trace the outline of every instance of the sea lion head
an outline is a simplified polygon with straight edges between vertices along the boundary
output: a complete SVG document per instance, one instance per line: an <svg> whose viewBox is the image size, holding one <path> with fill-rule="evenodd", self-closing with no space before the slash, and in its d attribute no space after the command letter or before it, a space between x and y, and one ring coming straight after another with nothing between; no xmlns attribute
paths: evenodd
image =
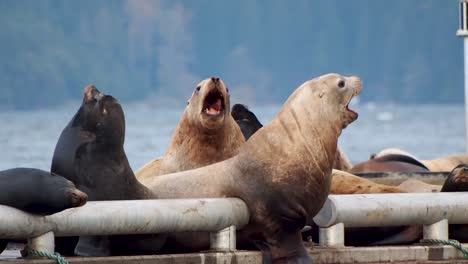
<svg viewBox="0 0 468 264"><path fill-rule="evenodd" d="M454 168L450 173L447 178L441 190L441 192L463 192L468 191L468 164L460 164Z"/></svg>
<svg viewBox="0 0 468 264"><path fill-rule="evenodd" d="M347 77L332 73L311 80L304 83L302 88L311 91L307 93L301 93L301 89L298 89L300 93L296 94L295 97L312 95L315 99L307 102L320 103L319 111L324 115L334 120L339 119L337 123L341 123L341 129L343 129L358 118L358 114L349 108L349 104L353 97L359 94L362 89L362 82L360 78L356 76ZM336 116L338 112L340 116Z"/></svg>
<svg viewBox="0 0 468 264"><path fill-rule="evenodd" d="M122 107L118 101L113 97L109 95L106 95L101 92L94 86L88 86L85 91L82 105L78 113L79 118L82 129L89 133L93 134L97 141L104 143L123 145L125 133L125 119Z"/></svg>
<svg viewBox="0 0 468 264"><path fill-rule="evenodd" d="M101 117L99 121L96 125L96 130L97 140L107 143L112 144L116 144L122 147L124 143L125 131L125 119L123 110L118 100L113 97L109 95L105 95L102 99L99 104L100 107Z"/></svg>
<svg viewBox="0 0 468 264"><path fill-rule="evenodd" d="M94 110L98 105L99 101L104 97L104 94L99 91L94 85L88 85L85 89L81 107L79 109L72 122L74 127L79 126L82 130L87 131L93 130L94 126L98 121L99 117Z"/></svg>
<svg viewBox="0 0 468 264"><path fill-rule="evenodd" d="M221 128L224 124L227 115L230 115L230 97L228 88L220 78L216 77L211 77L200 82L196 87L188 103L187 108L188 118L191 123L199 123L204 128L209 131Z"/></svg>
<svg viewBox="0 0 468 264"><path fill-rule="evenodd" d="M47 181L47 190L51 190L43 194L46 196L47 203L41 204L35 204L34 207L33 212L47 213L48 214L55 213L69 208L82 206L86 203L88 198L87 194L77 189L73 183L63 177L53 173L51 173L51 177Z"/></svg>

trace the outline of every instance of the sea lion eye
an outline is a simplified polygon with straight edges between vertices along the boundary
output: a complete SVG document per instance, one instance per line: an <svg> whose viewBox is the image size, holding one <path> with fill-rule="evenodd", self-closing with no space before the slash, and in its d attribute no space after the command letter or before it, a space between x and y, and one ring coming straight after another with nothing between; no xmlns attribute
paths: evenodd
<svg viewBox="0 0 468 264"><path fill-rule="evenodd" d="M196 89L196 91L200 91L201 86L197 86Z"/></svg>
<svg viewBox="0 0 468 264"><path fill-rule="evenodd" d="M343 88L345 85L345 81L344 80L340 80L338 84L339 89L340 88Z"/></svg>

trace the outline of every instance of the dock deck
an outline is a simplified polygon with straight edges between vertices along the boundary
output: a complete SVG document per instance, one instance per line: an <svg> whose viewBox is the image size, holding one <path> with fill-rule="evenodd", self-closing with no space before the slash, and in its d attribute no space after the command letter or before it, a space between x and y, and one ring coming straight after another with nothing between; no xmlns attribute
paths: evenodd
<svg viewBox="0 0 468 264"><path fill-rule="evenodd" d="M408 263L412 264L421 263L446 264L450 263L461 264L468 264L468 259L463 259L462 252L450 246L423 246L416 245L412 246L390 246L368 247L353 247L335 248L315 246L314 248L309 248L309 252L312 257L315 264L321 263L323 264L340 263L344 264L353 263ZM69 263L80 264L92 264L96 263L109 264L117 264L121 263L136 264L177 264L181 263L202 264L208 263L241 264L253 264L262 263L262 257L260 251L245 251L240 250L229 252L206 252L186 254L160 255L130 256L98 257L68 257L66 258ZM0 255L0 262L12 264L42 264L57 263L53 260L43 259L16 259L19 255L19 251L11 248Z"/></svg>

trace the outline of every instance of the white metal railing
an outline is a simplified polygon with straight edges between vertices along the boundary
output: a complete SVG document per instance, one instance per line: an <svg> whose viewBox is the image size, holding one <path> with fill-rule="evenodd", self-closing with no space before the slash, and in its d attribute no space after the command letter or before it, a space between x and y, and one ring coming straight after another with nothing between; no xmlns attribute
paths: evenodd
<svg viewBox="0 0 468 264"><path fill-rule="evenodd" d="M218 199L176 199L109 201L89 202L82 207L68 209L56 214L45 216L32 215L11 207L0 205L0 238L7 239L27 239L31 249L39 250L52 253L54 249L54 236L120 235L125 234L151 234L171 232L194 231L200 231L213 232L211 236L211 245L213 249L224 250L230 250L235 249L235 230L244 227L249 221L249 215L247 207L242 200L235 198L220 198Z"/></svg>
<svg viewBox="0 0 468 264"><path fill-rule="evenodd" d="M448 224L468 224L468 192L460 192L458 193L408 193L374 194L336 195L330 195L320 212L314 218L314 222L320 227L319 236L320 244L326 246L344 246L344 227L367 227L412 225L419 224L423 225L423 235L425 239L448 239Z"/></svg>
<svg viewBox="0 0 468 264"><path fill-rule="evenodd" d="M217 199L177 199L155 200L112 201L89 202L82 207L69 209L50 216L40 216L29 214L17 209L0 205L0 239L28 239L29 248L52 253L54 249L54 236L78 236L136 234L151 234L188 231L200 231L211 232L211 248L219 250L235 250L235 230L243 227L250 221L247 207L242 200L235 198L219 198ZM468 193L402 193L393 194L330 195L314 221L320 228L320 244L326 246L344 246L344 227L394 226L424 224L424 238L448 239L448 224L468 224Z"/></svg>

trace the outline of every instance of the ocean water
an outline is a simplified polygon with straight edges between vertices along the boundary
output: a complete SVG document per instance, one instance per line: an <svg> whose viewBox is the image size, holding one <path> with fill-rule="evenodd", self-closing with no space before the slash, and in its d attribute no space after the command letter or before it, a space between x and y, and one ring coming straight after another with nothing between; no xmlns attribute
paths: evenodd
<svg viewBox="0 0 468 264"><path fill-rule="evenodd" d="M464 120L464 105L407 105L366 103L354 105L352 109L358 109L359 118L344 130L339 140L339 144L347 154L354 164L368 159L369 155L385 148L396 147L409 151L419 158L428 159L464 152L465 141ZM0 113L0 122L3 126L0 130L0 170L17 167L33 167L49 171L55 145L62 130L71 119L81 104L77 102L59 108L29 111L5 111ZM172 134L183 112L183 108L176 109L158 108L149 104L139 103L123 104L126 118L126 134L125 149L130 163L133 169L137 169L153 158L163 155L169 143ZM265 126L274 117L282 106L254 106L250 108Z"/></svg>

